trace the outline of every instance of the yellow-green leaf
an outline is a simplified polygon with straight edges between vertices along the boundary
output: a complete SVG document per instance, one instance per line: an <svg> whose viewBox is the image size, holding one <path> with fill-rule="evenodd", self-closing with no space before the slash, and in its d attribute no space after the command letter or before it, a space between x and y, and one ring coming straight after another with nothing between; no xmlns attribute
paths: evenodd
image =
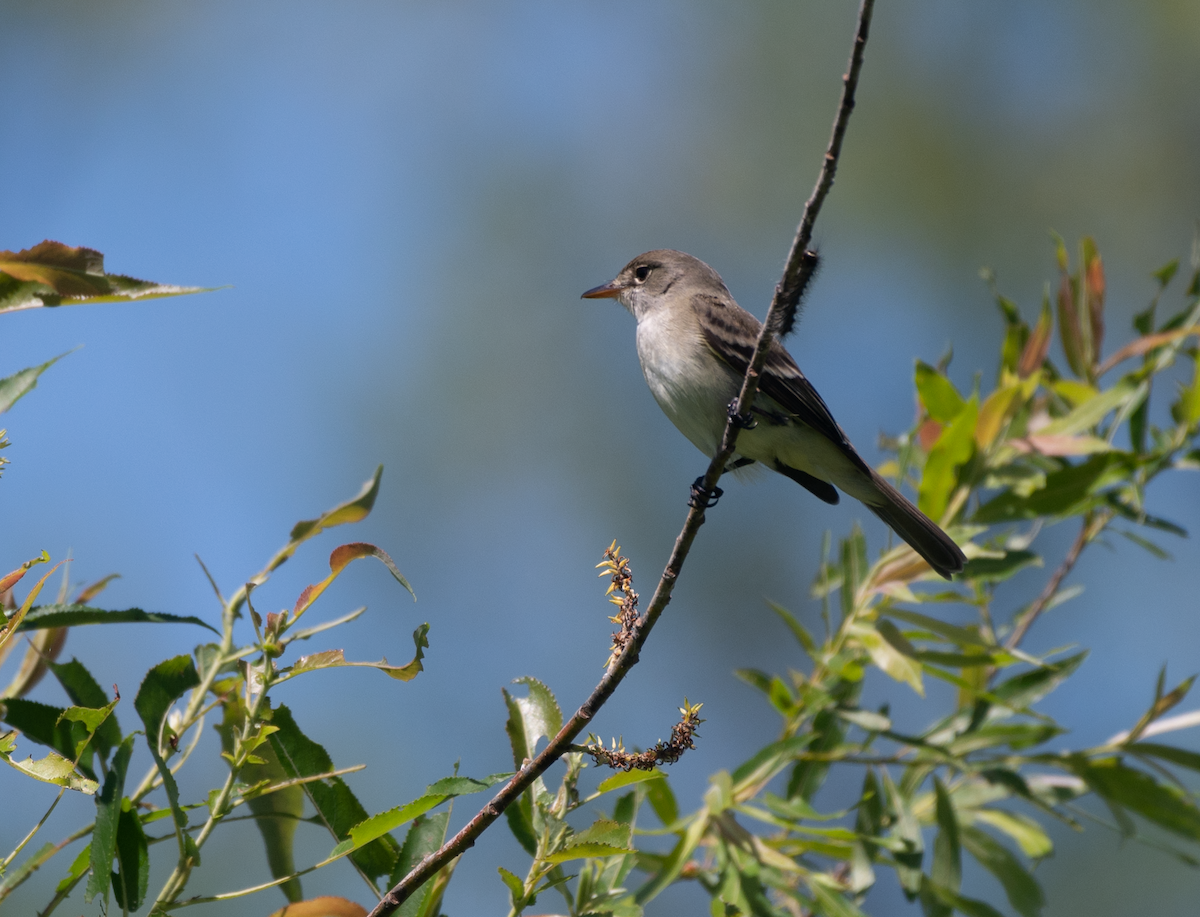
<svg viewBox="0 0 1200 917"><path fill-rule="evenodd" d="M104 255L92 249L68 246L58 242L47 240L31 248L18 252L0 251L0 312L71 304L112 302L154 298L204 292L211 288L173 286L120 275L105 274Z"/></svg>
<svg viewBox="0 0 1200 917"><path fill-rule="evenodd" d="M931 417L936 420L945 423L949 422L955 418L964 406L965 402L949 379L927 364L922 361L916 361L915 384L922 403Z"/></svg>
<svg viewBox="0 0 1200 917"><path fill-rule="evenodd" d="M895 680L908 684L920 695L924 697L921 663L899 651L878 632L867 625L854 624L848 630L860 643L870 656L875 665Z"/></svg>
<svg viewBox="0 0 1200 917"><path fill-rule="evenodd" d="M977 397L973 397L942 432L928 456L919 489L918 507L928 516L935 521L942 519L957 481L957 470L970 459L975 446L975 430L978 417Z"/></svg>

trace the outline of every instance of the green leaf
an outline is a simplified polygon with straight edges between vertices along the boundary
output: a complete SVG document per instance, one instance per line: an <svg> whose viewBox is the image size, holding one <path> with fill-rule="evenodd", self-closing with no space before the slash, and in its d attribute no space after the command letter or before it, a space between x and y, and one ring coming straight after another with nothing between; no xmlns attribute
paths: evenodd
<svg viewBox="0 0 1200 917"><path fill-rule="evenodd" d="M853 612L858 590L870 568L867 556L866 540L859 526L855 523L848 538L841 540L841 602L843 617L849 617Z"/></svg>
<svg viewBox="0 0 1200 917"><path fill-rule="evenodd" d="M922 904L926 903L926 893L941 903L969 917L1005 917L1000 912L985 902L963 896L932 881L928 881L922 889Z"/></svg>
<svg viewBox="0 0 1200 917"><path fill-rule="evenodd" d="M204 288L172 286L104 272L104 255L92 249L66 246L62 243L46 240L31 248L18 252L0 251L0 312L52 306L123 301L157 298L210 291Z"/></svg>
<svg viewBox="0 0 1200 917"><path fill-rule="evenodd" d="M537 849L537 833L533 827L532 816L532 804L528 790L505 809L505 814L510 830L516 839L531 856L536 855Z"/></svg>
<svg viewBox="0 0 1200 917"><path fill-rule="evenodd" d="M1171 407L1171 415L1176 422L1190 429L1200 421L1200 359L1194 359L1193 380L1187 385L1180 383L1178 399Z"/></svg>
<svg viewBox="0 0 1200 917"><path fill-rule="evenodd" d="M648 771L636 770L618 773L601 781L597 788L597 794L603 794L638 783L666 778L666 773L656 768Z"/></svg>
<svg viewBox="0 0 1200 917"><path fill-rule="evenodd" d="M733 674L743 681L762 692L770 697L772 688L773 677L762 671L757 669L736 669Z"/></svg>
<svg viewBox="0 0 1200 917"><path fill-rule="evenodd" d="M866 623L856 623L847 628L847 633L851 635L860 643L870 656L873 663L880 669L895 680L909 684L919 695L924 696L921 665L919 661L903 652L884 637L882 632ZM890 624L890 622L883 621L879 623Z"/></svg>
<svg viewBox="0 0 1200 917"><path fill-rule="evenodd" d="M13 768L36 780L78 791L90 795L96 793L100 786L96 781L84 777L77 773L74 762L52 751L43 758L36 760L30 757L23 761L15 760L12 755L16 748L15 733L4 735L0 735L0 757Z"/></svg>
<svg viewBox="0 0 1200 917"><path fill-rule="evenodd" d="M735 794L740 794L741 790L765 782L788 766L793 761L817 738L812 733L804 735L791 737L774 742L761 749L754 755L735 769L731 775Z"/></svg>
<svg viewBox="0 0 1200 917"><path fill-rule="evenodd" d="M56 885L56 893L63 894L71 889L82 877L88 871L90 862L90 843L82 848L69 868L66 876Z"/></svg>
<svg viewBox="0 0 1200 917"><path fill-rule="evenodd" d="M902 888L910 900L918 894L921 888L924 845L920 824L912 810L908 800L895 785L887 769L881 769L882 788L892 823L887 836L894 840L893 855L896 861L896 873Z"/></svg>
<svg viewBox="0 0 1200 917"><path fill-rule="evenodd" d="M988 524L1035 518L1039 516L1069 516L1083 511L1092 502L1089 498L1105 487L1122 480L1128 472L1129 458L1126 454L1114 451L1094 455L1079 465L1071 465L1047 475L1044 486L1027 497L1023 497L1012 491L1003 492L979 508L973 516L973 521Z"/></svg>
<svg viewBox="0 0 1200 917"><path fill-rule="evenodd" d="M54 750L69 762L76 760L78 743L86 739L87 733L84 727L73 725L70 721L62 720L65 709L21 698L9 698L4 701L4 721L10 726L21 731L27 738ZM96 776L90 765L90 754L80 759L79 769L88 779L95 780Z"/></svg>
<svg viewBox="0 0 1200 917"><path fill-rule="evenodd" d="M784 799L768 791L762 794L761 800L765 807L772 813L782 818L790 821L799 822L806 820L821 820L835 816L829 816L823 815L802 798Z"/></svg>
<svg viewBox="0 0 1200 917"><path fill-rule="evenodd" d="M200 681L190 656L180 655L164 661L150 670L144 679L134 700L134 705L144 725L148 742L156 753L162 724L172 704L187 691L197 686Z"/></svg>
<svg viewBox="0 0 1200 917"><path fill-rule="evenodd" d="M91 872L85 893L85 901L90 902L100 893L108 893L113 858L116 854L119 821L122 811L124 784L136 737L132 733L119 745L101 791L96 798L97 811L90 848L90 864Z"/></svg>
<svg viewBox="0 0 1200 917"><path fill-rule="evenodd" d="M30 876L44 865L60 851L59 845L51 842L46 842L16 868L10 868L0 876L0 902L17 887L25 882ZM85 855L83 864L77 873L73 872L76 882L87 869L87 859ZM83 853L87 854L88 846L84 846Z"/></svg>
<svg viewBox="0 0 1200 917"><path fill-rule="evenodd" d="M1091 430L1099 424L1111 411L1124 407L1139 390L1138 383L1128 378L1124 378L1110 388L1081 403L1066 415L1051 422L1036 431L1041 436L1061 436L1072 435Z"/></svg>
<svg viewBox="0 0 1200 917"><path fill-rule="evenodd" d="M807 655L813 657L816 650L816 645L814 639L793 614L781 605L768 600L766 605L784 622Z"/></svg>
<svg viewBox="0 0 1200 917"><path fill-rule="evenodd" d="M333 762L325 749L302 733L287 706L280 706L273 714L271 722L278 729L268 737L272 747L289 778L314 777L334 770ZM306 793L323 821L338 840L346 840L351 829L368 818L368 814L351 790L340 777L327 777L302 784ZM384 834L376 840L351 854L352 861L365 873L373 878L390 874L399 854L400 846L392 836Z"/></svg>
<svg viewBox="0 0 1200 917"><path fill-rule="evenodd" d="M176 837L181 849L181 856L191 857L195 865L200 864L200 854L194 840L187 831L188 817L180 805L177 783L160 750L160 733L163 722L172 704L186 691L197 686L200 680L190 656L182 655L161 662L147 673L134 700L134 705L144 725L147 742L162 780L176 827Z"/></svg>
<svg viewBox="0 0 1200 917"><path fill-rule="evenodd" d="M1043 892L1037 882L1012 852L987 833L977 828L964 825L960 829L962 843L969 853L1001 883L1010 904L1023 917L1039 917L1045 904Z"/></svg>
<svg viewBox="0 0 1200 917"><path fill-rule="evenodd" d="M819 884L814 883L810 886L814 896L816 908L816 913L829 917L867 917L852 901L841 894Z"/></svg>
<svg viewBox="0 0 1200 917"><path fill-rule="evenodd" d="M394 868L388 882L389 886L395 886L427 856L435 852L444 843L450 815L449 810L416 818L407 832ZM435 881L429 881L416 891L397 911L398 917L419 917L430 912L431 897L435 894Z"/></svg>
<svg viewBox="0 0 1200 917"><path fill-rule="evenodd" d="M13 405L18 400L36 387L38 377L47 369L55 363L73 351L69 351L37 366L27 368L11 376L0 380L0 414L8 411Z"/></svg>
<svg viewBox="0 0 1200 917"><path fill-rule="evenodd" d="M891 607L880 608L880 613L939 635L958 646L994 649L975 631L943 622L937 619L920 613Z"/></svg>
<svg viewBox="0 0 1200 917"><path fill-rule="evenodd" d="M957 892L961 885L962 870L958 820L955 813L953 803L949 794L939 778L935 776L934 783L936 802L936 819L939 829L935 841L930 877L937 885Z"/></svg>
<svg viewBox="0 0 1200 917"><path fill-rule="evenodd" d="M1153 743L1137 742L1125 747L1127 751L1157 758L1200 772L1200 754L1181 748Z"/></svg>
<svg viewBox="0 0 1200 917"><path fill-rule="evenodd" d="M829 768L829 763L815 760L802 760L797 762L790 776L787 788L787 798L810 801L823 783ZM843 743L846 732L846 724L838 717L833 709L825 708L814 716L810 732L812 739L810 747L813 752L831 752ZM846 707L856 706L861 689L861 682L844 682L835 685L832 699L836 704Z"/></svg>
<svg viewBox="0 0 1200 917"><path fill-rule="evenodd" d="M560 863L575 859L590 857L605 857L635 852L630 846L632 831L631 825L604 818L600 818L584 831L570 836L562 847L545 858L545 862Z"/></svg>
<svg viewBox="0 0 1200 917"><path fill-rule="evenodd" d="M1173 259L1151 274L1159 283L1160 289L1166 287L1177 272L1179 265L1178 259ZM1141 333L1148 333L1148 328Z"/></svg>
<svg viewBox="0 0 1200 917"><path fill-rule="evenodd" d="M949 379L932 367L918 359L915 371L915 384L920 398L931 418L942 423L948 423L954 420L962 410L966 403Z"/></svg>
<svg viewBox="0 0 1200 917"><path fill-rule="evenodd" d="M264 844L268 865L272 878L281 879L296 872L294 856L294 838L304 811L305 790L302 786L293 785L267 793L242 792ZM255 753L249 757L257 760L243 765L238 776L242 783L255 788L266 788L286 782L291 776L281 763L264 729L241 747L252 747ZM220 735L223 752L232 757L245 727L247 712L239 694L231 691L223 705L224 718L216 728ZM300 902L304 897L300 879L293 877L278 887L290 903ZM262 719L270 719L269 709L262 714Z"/></svg>
<svg viewBox="0 0 1200 917"><path fill-rule="evenodd" d="M1181 538L1188 537L1188 530L1171 521L1144 512L1131 507L1122 501L1117 494L1110 494L1105 503L1122 517L1141 526L1163 531Z"/></svg>
<svg viewBox="0 0 1200 917"><path fill-rule="evenodd" d="M1065 730L1053 723L1020 723L1011 725L986 725L966 733L951 742L949 746L956 755L966 754L972 751L1003 745L1019 750L1036 746L1062 734Z"/></svg>
<svg viewBox="0 0 1200 917"><path fill-rule="evenodd" d="M562 728L562 713L552 691L543 683L535 678L526 676L514 680L514 684L525 685L529 693L524 697L515 697L514 702L519 712L526 740L526 757L533 757L537 741L540 737L553 738ZM516 762L519 768L521 762Z"/></svg>
<svg viewBox="0 0 1200 917"><path fill-rule="evenodd" d="M47 662L48 667L55 676L73 703L81 707L100 708L109 706L108 697L85 666L74 658L68 663ZM121 742L121 731L114 711L104 721L95 732L92 744L103 758L107 758L110 750Z"/></svg>
<svg viewBox="0 0 1200 917"><path fill-rule="evenodd" d="M508 712L505 728L510 741L515 769L520 770L527 760L534 758L533 747L536 743L537 735L531 737L527 735L525 719L522 706L514 696L502 687L502 693ZM527 788L520 797L506 808L505 813L511 832L525 850L532 856L537 854L538 844L538 833L533 826L533 794L531 788Z"/></svg>
<svg viewBox="0 0 1200 917"><path fill-rule="evenodd" d="M981 582L1000 582L1009 578L1024 568L1031 566L1042 567L1042 558L1034 552L1024 550L1008 551L1002 558L978 557L968 560L961 574L964 579L977 580Z"/></svg>
<svg viewBox="0 0 1200 917"><path fill-rule="evenodd" d="M135 811L123 804L118 820L117 849L118 871L111 876L115 901L123 910L132 911L139 909L145 897L148 886L149 866L148 841Z"/></svg>
<svg viewBox="0 0 1200 917"><path fill-rule="evenodd" d="M649 879L635 892L635 901L643 906L676 881L691 858L704 836L707 826L707 819L700 817L693 819L656 872L651 873Z"/></svg>
<svg viewBox="0 0 1200 917"><path fill-rule="evenodd" d="M656 780L649 783L646 788L647 799L663 826L674 824L679 817L678 805L668 780Z"/></svg>
<svg viewBox="0 0 1200 917"><path fill-rule="evenodd" d="M147 612L137 608L113 611L81 605L55 605L35 606L16 629L19 631L98 624L135 623L182 623L199 625L219 634L217 630L199 618L191 616L179 616L156 612Z"/></svg>
<svg viewBox="0 0 1200 917"><path fill-rule="evenodd" d="M336 846L330 856L336 857L361 848L386 835L397 827L410 821L453 797L471 794L486 789L507 778L512 774L495 774L481 780L462 777L447 777L428 786L425 794L408 803L374 815L352 826L346 840Z"/></svg>
<svg viewBox="0 0 1200 917"><path fill-rule="evenodd" d="M1006 706L1015 711L1022 711L1041 700L1075 672L1087 657L1087 651L1083 651L1057 662L1019 674L1002 682L993 688L991 694Z"/></svg>
<svg viewBox="0 0 1200 917"><path fill-rule="evenodd" d="M918 507L931 519L940 520L945 512L952 492L958 482L958 469L969 461L975 449L975 429L978 417L978 399L974 395L956 415L951 423L945 428L928 454L919 489Z"/></svg>
<svg viewBox="0 0 1200 917"><path fill-rule="evenodd" d="M839 717L851 723L868 732L882 732L890 730L892 726L891 720L887 717L871 711L855 709L855 710L839 708L835 710Z"/></svg>
<svg viewBox="0 0 1200 917"><path fill-rule="evenodd" d="M518 910L524 901L524 883L519 877L502 867L498 867L498 871L502 880L509 891L510 895L511 905L514 910Z"/></svg>
<svg viewBox="0 0 1200 917"><path fill-rule="evenodd" d="M1128 808L1161 827L1192 840L1200 840L1200 810L1182 793L1174 787L1161 784L1147 773L1124 766L1116 757L1088 763L1077 761L1071 769L1086 782L1090 788L1107 801L1117 806Z"/></svg>

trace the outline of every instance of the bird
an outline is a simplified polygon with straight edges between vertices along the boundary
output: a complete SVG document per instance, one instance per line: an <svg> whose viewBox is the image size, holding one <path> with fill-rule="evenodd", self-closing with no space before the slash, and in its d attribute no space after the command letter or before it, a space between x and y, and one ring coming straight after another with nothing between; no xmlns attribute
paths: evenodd
<svg viewBox="0 0 1200 917"><path fill-rule="evenodd" d="M761 330L760 321L737 304L719 274L704 261L679 251L664 249L646 252L632 259L612 281L585 291L582 299L617 299L637 320L636 343L641 370L656 402L684 436L710 458L716 454ZM840 490L860 501L915 550L939 574L948 580L963 569L966 558L957 544L859 455L812 384L808 381L786 349L776 339L769 350L749 418L740 418L741 430L727 470L760 464L794 481L827 504L838 504Z"/></svg>

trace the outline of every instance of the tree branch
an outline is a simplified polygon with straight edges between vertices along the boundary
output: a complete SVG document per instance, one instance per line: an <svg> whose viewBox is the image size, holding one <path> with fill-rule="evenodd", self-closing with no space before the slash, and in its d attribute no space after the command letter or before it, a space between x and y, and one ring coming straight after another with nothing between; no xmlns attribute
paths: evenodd
<svg viewBox="0 0 1200 917"><path fill-rule="evenodd" d="M1107 525L1112 518L1112 512L1108 510L1086 515L1077 537L1061 563L1031 606L1018 616L1012 633L1006 642L1006 647L1010 649L1019 646L1030 628L1056 594L1063 580L1076 564L1083 550Z"/></svg>
<svg viewBox="0 0 1200 917"><path fill-rule="evenodd" d="M476 840L532 782L569 750L576 737L583 731L638 660L639 653L659 617L671 600L673 589L704 518L704 500L693 500L684 524L643 618L635 626L631 639L588 698L539 755L524 764L509 782L448 842L417 864L374 908L368 917L388 917L428 879L474 844ZM788 332L794 323L797 306L816 268L816 254L808 249L817 215L832 185L857 86L874 0L862 0L849 66L844 78L841 100L819 177L802 215L781 280L776 289L737 400L736 416L746 416L757 393L759 376L777 332ZM730 413L719 452L713 458L703 479L705 489L711 494L733 453L740 428Z"/></svg>
<svg viewBox="0 0 1200 917"><path fill-rule="evenodd" d="M873 8L874 0L862 0L853 48L848 68L843 77L843 90L828 146L817 182L808 200L790 250L781 281L777 286L766 325L780 336L786 336L793 328L799 304L819 262L816 252L809 249L816 218L833 183L849 118L855 106L855 95Z"/></svg>

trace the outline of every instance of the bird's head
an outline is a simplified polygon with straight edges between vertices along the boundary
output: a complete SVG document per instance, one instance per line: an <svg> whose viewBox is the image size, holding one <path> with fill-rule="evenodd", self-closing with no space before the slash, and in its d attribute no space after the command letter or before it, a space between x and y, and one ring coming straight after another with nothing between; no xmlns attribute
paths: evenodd
<svg viewBox="0 0 1200 917"><path fill-rule="evenodd" d="M730 295L719 275L704 262L688 254L673 250L654 250L640 255L631 260L612 281L585 291L581 298L614 298L626 307L639 321L663 308L670 308L673 303L687 303L692 295L704 293L724 297Z"/></svg>

